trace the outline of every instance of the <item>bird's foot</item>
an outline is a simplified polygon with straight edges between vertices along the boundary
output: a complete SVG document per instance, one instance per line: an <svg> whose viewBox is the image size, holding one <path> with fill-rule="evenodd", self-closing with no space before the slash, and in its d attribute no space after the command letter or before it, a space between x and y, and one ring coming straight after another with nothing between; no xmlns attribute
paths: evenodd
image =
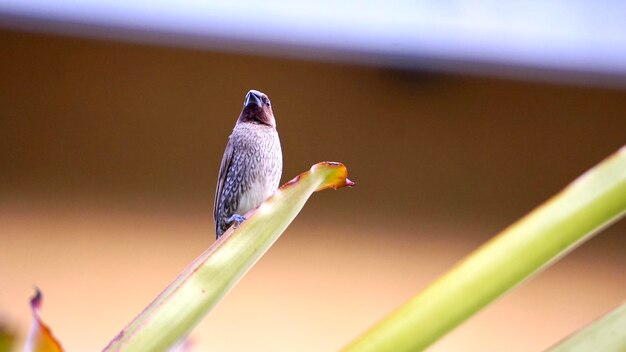
<svg viewBox="0 0 626 352"><path fill-rule="evenodd" d="M243 216L238 214L233 214L227 221L227 222L229 225L234 223L236 228L237 227L242 223L247 219Z"/></svg>

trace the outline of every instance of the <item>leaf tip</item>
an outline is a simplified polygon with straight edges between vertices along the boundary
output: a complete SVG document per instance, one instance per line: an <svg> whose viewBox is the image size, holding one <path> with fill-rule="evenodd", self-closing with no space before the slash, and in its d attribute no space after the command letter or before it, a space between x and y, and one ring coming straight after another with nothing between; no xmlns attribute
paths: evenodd
<svg viewBox="0 0 626 352"><path fill-rule="evenodd" d="M42 351L49 352L61 352L63 350L60 344L52 334L50 329L41 319L39 313L42 304L43 296L39 288L35 287L35 295L30 299L30 303L32 311L34 322L26 342L25 352L35 351L42 352Z"/></svg>
<svg viewBox="0 0 626 352"><path fill-rule="evenodd" d="M40 289L36 286L35 287L35 293L33 297L30 300L31 309L33 310L33 313L38 315L41 307L42 298L42 294Z"/></svg>
<svg viewBox="0 0 626 352"><path fill-rule="evenodd" d="M318 187L317 191L326 189L331 188L336 190L347 186L352 187L356 184L347 178L347 169L345 165L339 162L325 161L313 165L310 171L313 173L324 170L331 171L326 178L324 183Z"/></svg>

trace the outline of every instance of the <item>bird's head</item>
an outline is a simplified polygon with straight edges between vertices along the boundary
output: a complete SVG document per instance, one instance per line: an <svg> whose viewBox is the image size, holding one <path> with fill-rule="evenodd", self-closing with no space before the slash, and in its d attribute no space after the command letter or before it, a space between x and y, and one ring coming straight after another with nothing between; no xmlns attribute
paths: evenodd
<svg viewBox="0 0 626 352"><path fill-rule="evenodd" d="M275 119L273 113L270 101L266 94L256 90L250 90L247 94L245 99L243 108L239 117L238 122L245 122L262 124L274 127L276 127Z"/></svg>

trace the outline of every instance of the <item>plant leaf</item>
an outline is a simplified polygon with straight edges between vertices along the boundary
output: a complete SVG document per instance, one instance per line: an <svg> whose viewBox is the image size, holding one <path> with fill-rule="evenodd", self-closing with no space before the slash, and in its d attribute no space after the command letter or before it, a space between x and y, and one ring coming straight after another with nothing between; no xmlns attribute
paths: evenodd
<svg viewBox="0 0 626 352"><path fill-rule="evenodd" d="M41 319L39 313L42 302L42 294L38 288L35 295L30 302L33 318L33 322L26 342L25 351L28 352L61 352L63 350L60 344L54 337L50 329Z"/></svg>
<svg viewBox="0 0 626 352"><path fill-rule="evenodd" d="M16 337L15 336L9 328L1 322L0 323L0 352L5 352L12 351L15 344Z"/></svg>
<svg viewBox="0 0 626 352"><path fill-rule="evenodd" d="M346 347L344 351L415 351L424 349L472 315L536 272L558 259L606 226L623 216L626 210L626 146L580 177L558 194L488 242L416 296L388 316L384 320Z"/></svg>
<svg viewBox="0 0 626 352"><path fill-rule="evenodd" d="M341 163L323 162L315 165L307 172L303 173L284 185L254 211L247 214L247 219L236 229L230 229L206 251L195 260L138 316L106 347L103 351L160 351L165 350L187 335L192 328L204 317L274 243L299 212L313 192L329 188L337 189L346 186L354 185L347 177L347 169Z"/></svg>
<svg viewBox="0 0 626 352"><path fill-rule="evenodd" d="M621 352L626 351L626 303L625 303L575 333L548 350L548 352L581 352L592 351L615 352Z"/></svg>

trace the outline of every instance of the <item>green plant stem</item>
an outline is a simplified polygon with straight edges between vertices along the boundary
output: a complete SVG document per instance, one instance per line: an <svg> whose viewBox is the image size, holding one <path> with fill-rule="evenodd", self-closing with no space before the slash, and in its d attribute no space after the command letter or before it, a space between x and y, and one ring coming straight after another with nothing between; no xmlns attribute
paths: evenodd
<svg viewBox="0 0 626 352"><path fill-rule="evenodd" d="M343 350L352 352L359 351L418 351L424 349L485 306L539 270L544 268L623 215L626 210L626 147L622 149L580 177L556 196L508 228L480 248L438 280L349 345Z"/></svg>
<svg viewBox="0 0 626 352"><path fill-rule="evenodd" d="M105 347L104 351L165 351L186 336L189 332L226 294L273 244L296 216L312 193L327 188L336 188L353 185L346 177L348 172L343 164L325 162L314 165L311 170L302 174L282 187L252 213L247 218L236 230L230 229L212 246L192 263L138 316Z"/></svg>

